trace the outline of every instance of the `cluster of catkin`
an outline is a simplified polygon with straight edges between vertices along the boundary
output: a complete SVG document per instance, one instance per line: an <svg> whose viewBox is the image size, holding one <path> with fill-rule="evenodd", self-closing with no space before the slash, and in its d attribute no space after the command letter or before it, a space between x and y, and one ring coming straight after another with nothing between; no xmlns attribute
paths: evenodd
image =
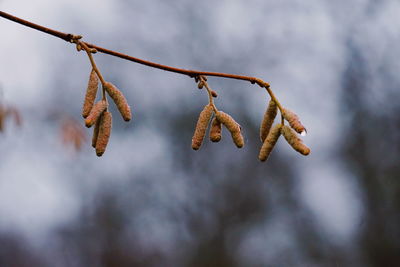
<svg viewBox="0 0 400 267"><path fill-rule="evenodd" d="M103 93L102 99L95 103L99 84L99 78L95 70L92 68L87 88L82 111L82 115L85 120L85 124L88 128L94 126L92 141L93 148L95 148L97 156L102 156L105 151L111 133L112 123L112 117L111 112L108 111L108 102L106 98L105 92L112 98L124 120L127 121L131 120L131 111L126 99L120 90L117 89L112 83L108 82L102 83Z"/></svg>
<svg viewBox="0 0 400 267"><path fill-rule="evenodd" d="M308 155L310 150L296 134L306 135L306 129L301 123L297 115L291 111L283 108L271 98L274 98L272 92L268 91L271 96L268 106L263 118L260 128L260 138L263 144L259 153L259 160L265 161L272 151L280 136L283 135L288 143L297 151L303 155ZM212 142L217 142L221 140L222 124L230 131L233 141L238 148L244 147L244 139L241 133L241 127L231 116L221 111L218 111L213 102L213 98L217 96L216 92L209 87L205 76L199 76L194 78L198 85L199 90L206 86L209 96L209 102L200 113L192 140L192 149L197 150L200 148L211 120L211 126L209 132L209 137ZM278 112L279 107L282 117L282 122L273 126L273 124ZM289 123L290 127L283 124L285 120Z"/></svg>
<svg viewBox="0 0 400 267"><path fill-rule="evenodd" d="M200 148L203 141L211 119L211 126L209 132L209 137L212 142L218 142L221 140L222 132L222 124L226 127L231 134L233 142L238 148L242 148L244 145L244 139L241 133L241 126L228 114L222 111L217 110L212 100L212 97L217 97L217 93L209 88L207 83L206 77L202 76L196 79L198 82L198 88L201 89L205 86L210 96L210 102L204 107L199 116L194 133L192 140L192 149L197 150Z"/></svg>
<svg viewBox="0 0 400 267"><path fill-rule="evenodd" d="M198 119L193 137L192 138L192 147L194 150L198 150L202 143L204 138L212 116L214 115L209 132L209 137L212 142L218 142L221 140L222 128L222 124L226 127L231 134L233 142L238 148L242 148L244 145L244 141L243 137L241 133L241 128L239 124L228 114L222 111L217 111L215 112L211 104L207 104L201 112Z"/></svg>
<svg viewBox="0 0 400 267"><path fill-rule="evenodd" d="M278 140L281 134L291 146L295 150L303 155L308 155L310 152L310 150L302 141L297 135L298 134L305 135L306 131L305 127L301 123L297 115L291 111L287 109L282 109L281 112L283 119L287 121L291 127L284 125L284 121L280 123L273 126L273 123L278 111L278 107L274 100L271 99L269 102L268 107L265 113L261 124L260 131L260 138L263 143L259 153L259 160L264 161L268 158Z"/></svg>
<svg viewBox="0 0 400 267"><path fill-rule="evenodd" d="M11 116L14 120L16 125L19 126L22 124L22 119L20 113L17 108L16 108L12 106L7 106L0 103L0 132L3 132L6 119L10 118Z"/></svg>

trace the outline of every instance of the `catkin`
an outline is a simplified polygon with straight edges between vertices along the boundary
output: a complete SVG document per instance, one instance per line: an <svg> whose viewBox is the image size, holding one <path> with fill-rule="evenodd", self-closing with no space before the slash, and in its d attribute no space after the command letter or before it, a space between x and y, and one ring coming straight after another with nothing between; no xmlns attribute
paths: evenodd
<svg viewBox="0 0 400 267"><path fill-rule="evenodd" d="M116 88L113 84L109 82L105 82L104 87L104 88L113 100L115 103L120 113L125 121L130 121L132 116L131 111L126 99L121 91Z"/></svg>
<svg viewBox="0 0 400 267"><path fill-rule="evenodd" d="M204 138L209 122L213 112L213 107L209 104L204 107L204 108L201 112L198 119L193 137L192 138L192 148L197 151L200 147Z"/></svg>
<svg viewBox="0 0 400 267"><path fill-rule="evenodd" d="M260 138L263 143L266 137L267 137L269 132L271 128L275 118L277 114L277 106L275 102L271 99L269 102L269 104L267 109L264 115L260 128Z"/></svg>
<svg viewBox="0 0 400 267"><path fill-rule="evenodd" d="M235 132L231 133L231 134L233 141L238 148L242 148L244 145L244 139L240 131L239 132Z"/></svg>
<svg viewBox="0 0 400 267"><path fill-rule="evenodd" d="M259 155L258 157L260 161L266 161L269 156L278 140L281 134L281 130L282 126L281 124L276 124L268 134L264 141L259 153Z"/></svg>
<svg viewBox="0 0 400 267"><path fill-rule="evenodd" d="M82 114L83 118L87 118L93 106L97 93L99 80L97 75L93 68L90 74L90 75L88 84L85 97L83 106L82 110Z"/></svg>
<svg viewBox="0 0 400 267"><path fill-rule="evenodd" d="M234 143L239 148L243 147L244 143L244 140L242 135L240 126L231 116L227 114L222 111L217 111L216 116L217 120L221 122L230 132Z"/></svg>
<svg viewBox="0 0 400 267"><path fill-rule="evenodd" d="M95 125L93 132L92 143L92 147L95 148L96 148L97 139L98 139L99 130L100 122L102 119L104 112L96 122Z"/></svg>
<svg viewBox="0 0 400 267"><path fill-rule="evenodd" d="M106 149L106 147L108 143L111 132L112 126L112 116L110 112L106 111L101 117L99 126L99 130L96 145L96 153L98 157L102 156Z"/></svg>
<svg viewBox="0 0 400 267"><path fill-rule="evenodd" d="M100 100L94 105L85 121L85 124L88 128L95 124L97 120L98 120L100 116L107 107L108 105L105 100Z"/></svg>
<svg viewBox="0 0 400 267"><path fill-rule="evenodd" d="M297 135L294 131L294 130L289 127L285 125L285 126L282 127L281 132L283 136L284 136L286 140L293 148L295 150L303 155L308 155L310 152L310 150L302 141Z"/></svg>
<svg viewBox="0 0 400 267"><path fill-rule="evenodd" d="M214 117L211 124L210 132L209 137L210 135L210 140L213 142L219 142L221 139L222 126L220 121L217 120L216 117Z"/></svg>
<svg viewBox="0 0 400 267"><path fill-rule="evenodd" d="M284 118L288 121L290 125L296 132L302 134L300 133L306 132L306 130L304 126L301 123L298 116L293 112L287 109L283 109L283 113L282 114Z"/></svg>

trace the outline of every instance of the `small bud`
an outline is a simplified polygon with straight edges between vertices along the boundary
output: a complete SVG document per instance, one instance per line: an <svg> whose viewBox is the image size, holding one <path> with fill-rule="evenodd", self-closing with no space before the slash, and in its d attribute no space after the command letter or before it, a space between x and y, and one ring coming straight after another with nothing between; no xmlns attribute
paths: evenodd
<svg viewBox="0 0 400 267"><path fill-rule="evenodd" d="M198 84L198 89L202 89L204 85L204 83L202 79Z"/></svg>
<svg viewBox="0 0 400 267"><path fill-rule="evenodd" d="M259 157L258 155L260 161L266 161L269 156L278 140L280 136L281 132L282 125L280 124L276 124L268 134L264 141L259 153Z"/></svg>
<svg viewBox="0 0 400 267"><path fill-rule="evenodd" d="M99 126L98 139L97 137L96 148L96 153L98 157L102 156L106 149L106 147L108 143L111 132L112 126L112 116L110 112L106 111L101 118Z"/></svg>
<svg viewBox="0 0 400 267"><path fill-rule="evenodd" d="M267 109L265 113L261 124L260 131L260 138L263 143L268 134L270 130L275 118L277 114L277 106L275 102L271 99L269 102L269 104Z"/></svg>
<svg viewBox="0 0 400 267"><path fill-rule="evenodd" d="M304 145L302 141L297 135L294 130L289 127L285 125L285 126L282 127L281 132L283 136L284 136L286 140L295 150L303 155L307 155L310 153L310 149L305 145Z"/></svg>
<svg viewBox="0 0 400 267"><path fill-rule="evenodd" d="M243 137L241 133L241 128L239 124L229 115L225 113L222 111L217 111L216 116L217 120L221 122L230 132L234 143L239 148L243 147L244 143L244 141Z"/></svg>
<svg viewBox="0 0 400 267"><path fill-rule="evenodd" d="M100 100L94 105L85 121L85 123L86 127L90 128L92 125L96 123L100 116L106 109L108 105L105 100Z"/></svg>
<svg viewBox="0 0 400 267"><path fill-rule="evenodd" d="M93 68L90 74L89 80L87 88L84 102L82 110L82 114L83 118L87 118L93 106L97 93L99 80L97 75Z"/></svg>
<svg viewBox="0 0 400 267"><path fill-rule="evenodd" d="M213 112L213 107L210 105L206 105L200 114L197 122L194 134L192 138L192 148L197 151L200 147L203 141L209 122Z"/></svg>
<svg viewBox="0 0 400 267"><path fill-rule="evenodd" d="M221 122L220 122L214 117L211 124L210 132L209 137L210 135L210 140L213 142L219 142L221 139L222 126Z"/></svg>
<svg viewBox="0 0 400 267"><path fill-rule="evenodd" d="M126 99L120 90L117 89L112 83L108 82L104 83L104 87L107 92L113 100L117 107L124 120L127 121L131 120L132 114L131 116L131 111Z"/></svg>
<svg viewBox="0 0 400 267"><path fill-rule="evenodd" d="M294 113L291 111L287 109L283 109L283 111L282 116L288 121L290 125L297 133L301 134L302 132L306 132L306 130L304 126L301 123L298 116Z"/></svg>
<svg viewBox="0 0 400 267"><path fill-rule="evenodd" d="M215 92L217 91L211 90L211 95L215 98L219 95Z"/></svg>

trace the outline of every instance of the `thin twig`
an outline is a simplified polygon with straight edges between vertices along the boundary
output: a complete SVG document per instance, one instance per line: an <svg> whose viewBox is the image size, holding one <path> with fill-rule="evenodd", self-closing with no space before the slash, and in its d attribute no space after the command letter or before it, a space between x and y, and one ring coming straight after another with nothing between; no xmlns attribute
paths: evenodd
<svg viewBox="0 0 400 267"><path fill-rule="evenodd" d="M81 42L89 47L97 50L97 51L124 59L144 65L151 67L160 69L171 72L182 74L189 76L193 78L201 75L208 76L212 76L219 77L242 80L250 81L252 83L256 83L260 86L268 89L270 85L266 82L259 78L242 75L224 73L182 69L156 63L137 58L118 52L97 46L86 42ZM43 32L48 34L62 39L68 42L73 42L74 34L65 33L42 26L17 17L2 11L0 11L0 16L4 18L26 26Z"/></svg>
<svg viewBox="0 0 400 267"><path fill-rule="evenodd" d="M218 111L218 110L215 105L213 99L213 97L211 92L212 90L209 86L205 77L203 76L199 76L199 83L202 82L207 91L209 98L209 103L213 108L214 112L217 113Z"/></svg>

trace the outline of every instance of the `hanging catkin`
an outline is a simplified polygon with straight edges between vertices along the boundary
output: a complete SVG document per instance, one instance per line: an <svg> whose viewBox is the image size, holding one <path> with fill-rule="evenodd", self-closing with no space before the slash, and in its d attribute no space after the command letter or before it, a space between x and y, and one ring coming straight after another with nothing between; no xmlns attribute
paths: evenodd
<svg viewBox="0 0 400 267"><path fill-rule="evenodd" d="M86 128L87 127L91 127L98 119L104 110L107 108L108 104L104 100L100 100L94 105L85 121Z"/></svg>
<svg viewBox="0 0 400 267"><path fill-rule="evenodd" d="M305 128L301 123L298 116L293 112L287 109L283 109L283 113L282 114L284 118L288 121L290 125L296 132L300 134L304 132L306 132L306 130Z"/></svg>
<svg viewBox="0 0 400 267"><path fill-rule="evenodd" d="M281 132L282 125L280 124L276 124L268 134L264 141L262 146L260 150L259 156L259 160L262 161L266 161L273 149L280 136Z"/></svg>
<svg viewBox="0 0 400 267"><path fill-rule="evenodd" d="M93 132L92 143L92 147L95 148L96 148L97 139L98 139L99 130L100 122L102 119L104 113L103 112L97 121L96 120L95 126Z"/></svg>
<svg viewBox="0 0 400 267"><path fill-rule="evenodd" d="M294 131L294 130L289 127L285 125L285 126L282 127L281 132L283 136L284 136L286 140L293 148L295 150L303 155L307 155L310 153L310 149L305 145L304 145L302 141L297 135Z"/></svg>
<svg viewBox="0 0 400 267"><path fill-rule="evenodd" d="M93 68L90 74L89 80L87 88L84 102L82 110L82 114L83 118L87 118L93 106L97 93L99 80L97 75Z"/></svg>
<svg viewBox="0 0 400 267"><path fill-rule="evenodd" d="M212 142L219 142L221 139L222 126L220 121L217 120L215 116L212 121L209 135Z"/></svg>
<svg viewBox="0 0 400 267"><path fill-rule="evenodd" d="M244 140L241 131L240 125L229 115L222 111L217 111L216 116L217 120L221 122L230 132L234 143L239 148L243 147L244 143Z"/></svg>
<svg viewBox="0 0 400 267"><path fill-rule="evenodd" d="M204 107L204 108L201 112L198 119L193 137L192 138L192 148L197 151L200 147L203 141L209 122L213 112L213 107L209 104Z"/></svg>
<svg viewBox="0 0 400 267"><path fill-rule="evenodd" d="M112 116L110 112L106 111L105 111L101 117L99 126L99 130L96 145L96 153L98 157L102 156L106 149L106 147L108 143L111 132L112 124Z"/></svg>
<svg viewBox="0 0 400 267"><path fill-rule="evenodd" d="M263 143L268 134L270 130L275 118L277 114L277 106L275 102L271 99L269 102L269 104L267 109L264 115L260 128L260 138Z"/></svg>
<svg viewBox="0 0 400 267"><path fill-rule="evenodd" d="M108 82L105 82L104 87L104 88L113 100L115 103L120 113L125 121L130 121L132 116L131 111L126 99L121 91L115 87L112 83Z"/></svg>

